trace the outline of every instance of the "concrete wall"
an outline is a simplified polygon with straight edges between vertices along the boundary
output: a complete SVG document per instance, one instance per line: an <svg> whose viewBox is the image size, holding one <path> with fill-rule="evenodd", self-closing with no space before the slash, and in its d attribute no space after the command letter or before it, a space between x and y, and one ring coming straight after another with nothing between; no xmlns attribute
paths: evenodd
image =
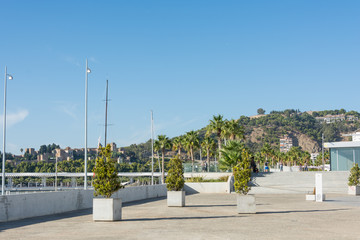
<svg viewBox="0 0 360 240"><path fill-rule="evenodd" d="M167 195L167 191L165 183L160 185L144 186L129 187L125 187L125 188L120 190L113 195L113 197L116 197L121 198L123 203L125 202L129 202L147 199L153 198L164 197Z"/></svg>
<svg viewBox="0 0 360 240"><path fill-rule="evenodd" d="M91 208L93 192L92 190L71 190L73 191L54 192L38 193L26 194L10 195L0 196L0 222L16 220L38 216L49 215L82 209Z"/></svg>
<svg viewBox="0 0 360 240"><path fill-rule="evenodd" d="M323 173L323 193L342 193L346 194L348 188L347 183L348 181L349 171L320 172L310 171L308 172L276 172L264 173L252 174L252 182L253 186L250 192L252 194L271 194L306 193L312 192L315 186L315 173Z"/></svg>
<svg viewBox="0 0 360 240"><path fill-rule="evenodd" d="M17 220L34 217L62 213L77 210L92 208L93 190L70 190L68 191L22 194L0 196L0 222L3 222ZM153 185L155 186L150 186L128 187L120 190L112 196L122 198L122 202L128 202L166 196L167 191L166 189L166 185Z"/></svg>
<svg viewBox="0 0 360 240"><path fill-rule="evenodd" d="M228 182L202 182L198 183L185 183L184 189L187 194L202 193L230 193L230 186Z"/></svg>
<svg viewBox="0 0 360 240"><path fill-rule="evenodd" d="M232 172L201 172L197 173L184 173L184 177L186 178L199 177L203 177L205 179L217 179L224 176L231 176L232 174Z"/></svg>

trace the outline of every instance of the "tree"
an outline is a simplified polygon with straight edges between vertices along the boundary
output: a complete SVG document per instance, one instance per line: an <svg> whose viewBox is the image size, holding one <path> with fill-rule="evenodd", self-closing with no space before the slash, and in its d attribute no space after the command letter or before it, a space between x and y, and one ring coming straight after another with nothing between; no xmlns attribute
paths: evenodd
<svg viewBox="0 0 360 240"><path fill-rule="evenodd" d="M221 159L221 139L224 126L225 123L224 122L222 114L217 116L213 116L213 119L212 119L207 127L207 131L205 135L210 136L211 133L215 133L217 135L218 141L219 159Z"/></svg>
<svg viewBox="0 0 360 240"><path fill-rule="evenodd" d="M250 156L249 152L245 149L243 149L242 152L242 157L241 161L239 161L237 165L233 167L234 183L234 188L236 193L242 194L246 195L250 190L252 188L248 185L251 179Z"/></svg>
<svg viewBox="0 0 360 240"><path fill-rule="evenodd" d="M244 130L242 126L240 126L238 121L233 119L229 121L225 121L222 133L223 137L230 140L240 139L244 139Z"/></svg>
<svg viewBox="0 0 360 240"><path fill-rule="evenodd" d="M358 186L360 183L360 169L357 163L351 168L350 173L348 180L348 185L351 186Z"/></svg>
<svg viewBox="0 0 360 240"><path fill-rule="evenodd" d="M208 137L206 137L201 144L202 148L206 150L204 151L207 158L208 172L210 171L210 156L211 156L213 151L215 147L215 142L212 138Z"/></svg>
<svg viewBox="0 0 360 240"><path fill-rule="evenodd" d="M266 143L265 143L262 148L261 150L261 154L266 158L266 162L267 162L269 157L270 158L272 159L272 166L273 164L273 158L272 158L274 155L274 151L271 147L270 144Z"/></svg>
<svg viewBox="0 0 360 240"><path fill-rule="evenodd" d="M183 169L182 162L179 157L179 156L174 157L176 158L171 159L169 165L169 169L166 181L168 191L180 191L183 189L184 185L184 173Z"/></svg>
<svg viewBox="0 0 360 240"><path fill-rule="evenodd" d="M178 155L181 160L181 150L183 146L183 138L179 136L180 137L175 137L172 141L173 149L174 151L178 151Z"/></svg>
<svg viewBox="0 0 360 240"><path fill-rule="evenodd" d="M198 133L194 131L190 131L188 132L187 132L184 138L184 144L187 151L190 156L192 163L192 171L194 171L194 152L195 148L199 147L199 144Z"/></svg>
<svg viewBox="0 0 360 240"><path fill-rule="evenodd" d="M220 169L225 171L232 170L234 166L235 166L241 161L242 157L242 153L245 148L244 144L238 141L229 141L227 145L221 150L222 152L222 157L219 161L220 167Z"/></svg>
<svg viewBox="0 0 360 240"><path fill-rule="evenodd" d="M115 165L115 161L111 160L111 148L109 144L104 148L100 147L99 155L96 161L96 166L93 171L95 175L93 185L94 183L94 197L99 195L107 197L105 198L110 198L112 194L118 190L123 187L120 182L118 177Z"/></svg>
<svg viewBox="0 0 360 240"><path fill-rule="evenodd" d="M262 108L261 108L257 109L257 111L258 115L262 115L265 114L266 111Z"/></svg>
<svg viewBox="0 0 360 240"><path fill-rule="evenodd" d="M161 149L162 155L162 177L161 179L163 184L165 179L164 175L165 171L164 169L165 163L164 165L165 151L167 149L171 149L172 143L171 145L171 140L165 135L159 135L157 140L155 140L154 145L155 151L160 151Z"/></svg>

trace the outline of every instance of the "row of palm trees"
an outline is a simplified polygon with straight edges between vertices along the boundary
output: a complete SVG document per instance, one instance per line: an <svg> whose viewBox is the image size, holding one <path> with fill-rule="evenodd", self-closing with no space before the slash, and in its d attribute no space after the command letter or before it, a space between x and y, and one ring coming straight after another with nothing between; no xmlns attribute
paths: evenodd
<svg viewBox="0 0 360 240"><path fill-rule="evenodd" d="M265 144L264 144L260 152L256 154L255 153L255 158L259 164L262 162L267 162L271 161L271 166L273 166L277 163L281 163L284 165L288 166L301 165L308 164L310 160L311 156L309 152L301 150L301 148L299 147L293 147L287 152L281 152L278 150L273 148L267 143Z"/></svg>
<svg viewBox="0 0 360 240"><path fill-rule="evenodd" d="M207 165L210 166L210 157L216 154L215 148L216 144L214 138L215 136L217 141L218 146L219 160L221 157L221 153L222 145L229 141L237 139L244 139L244 130L237 120L228 120L224 119L222 115L214 116L213 115L213 119L211 119L209 124L206 128L206 133L204 138L200 142L199 133L195 131L189 131L184 136L176 137L172 140L165 135L159 135L157 140L155 140L154 145L155 151L161 151L162 157L162 183L164 180L164 167L165 151L171 149L178 152L176 153L181 157L181 151L185 150L192 163L192 169L194 172L194 151L200 148L203 152L207 158Z"/></svg>

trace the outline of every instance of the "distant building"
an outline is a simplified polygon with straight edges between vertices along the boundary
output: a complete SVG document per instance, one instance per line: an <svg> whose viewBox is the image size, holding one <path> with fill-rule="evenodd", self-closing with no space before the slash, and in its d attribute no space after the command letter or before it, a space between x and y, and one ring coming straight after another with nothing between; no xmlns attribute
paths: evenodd
<svg viewBox="0 0 360 240"><path fill-rule="evenodd" d="M50 154L46 153L42 154L39 154L37 157L38 162L42 161L46 162L50 162L49 161Z"/></svg>
<svg viewBox="0 0 360 240"><path fill-rule="evenodd" d="M28 153L32 155L36 154L36 152L34 148L26 148L25 151L25 153Z"/></svg>
<svg viewBox="0 0 360 240"><path fill-rule="evenodd" d="M110 145L111 148L112 153L113 152L117 152L117 147L115 143L113 142L108 144Z"/></svg>
<svg viewBox="0 0 360 240"><path fill-rule="evenodd" d="M327 123L327 124L346 120L345 114L340 114L338 115L327 115L323 117L316 117L315 119L321 122L323 122Z"/></svg>
<svg viewBox="0 0 360 240"><path fill-rule="evenodd" d="M59 159L57 160L60 161L61 161L73 159L73 150L69 147L65 148L67 149L55 149L55 158Z"/></svg>
<svg viewBox="0 0 360 240"><path fill-rule="evenodd" d="M358 163L360 166L360 141L345 141L341 142L330 142L324 143L324 148L329 148L330 152L330 167L331 171L348 171L352 168L355 163Z"/></svg>
<svg viewBox="0 0 360 240"><path fill-rule="evenodd" d="M351 115L347 115L346 118L347 121L358 121L359 120L358 117Z"/></svg>
<svg viewBox="0 0 360 240"><path fill-rule="evenodd" d="M292 137L291 139L288 135L284 135L284 137L282 138L280 138L280 152L281 152L285 153L289 151L293 145Z"/></svg>

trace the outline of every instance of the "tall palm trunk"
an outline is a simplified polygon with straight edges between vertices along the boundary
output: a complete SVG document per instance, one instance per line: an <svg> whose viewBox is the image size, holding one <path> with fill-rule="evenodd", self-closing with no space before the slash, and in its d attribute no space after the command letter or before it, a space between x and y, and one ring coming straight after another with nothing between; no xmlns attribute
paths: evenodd
<svg viewBox="0 0 360 240"><path fill-rule="evenodd" d="M181 160L181 149L179 147L178 152L179 157Z"/></svg>
<svg viewBox="0 0 360 240"><path fill-rule="evenodd" d="M166 150L162 149L162 184L164 184L165 183L164 178L164 157L165 151Z"/></svg>
<svg viewBox="0 0 360 240"><path fill-rule="evenodd" d="M218 141L219 155L219 161L221 158L221 133L219 130L218 135Z"/></svg>
<svg viewBox="0 0 360 240"><path fill-rule="evenodd" d="M192 162L192 172L194 172L194 162L193 153L193 149L194 148L190 147L190 155Z"/></svg>
<svg viewBox="0 0 360 240"><path fill-rule="evenodd" d="M208 164L207 169L209 173L210 171L210 156L209 158L210 152L208 147L207 149L207 166Z"/></svg>

